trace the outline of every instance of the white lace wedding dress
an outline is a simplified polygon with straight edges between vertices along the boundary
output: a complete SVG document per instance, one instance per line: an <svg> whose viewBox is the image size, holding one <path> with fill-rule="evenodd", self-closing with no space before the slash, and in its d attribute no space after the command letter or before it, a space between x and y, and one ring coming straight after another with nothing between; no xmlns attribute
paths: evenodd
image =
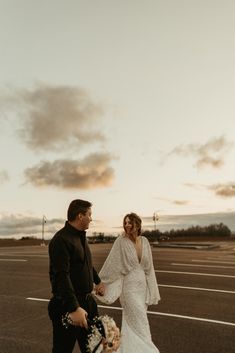
<svg viewBox="0 0 235 353"><path fill-rule="evenodd" d="M135 247L131 240L124 236L119 236L116 240L99 274L102 280L106 285L106 291L104 297L97 296L99 300L107 304L111 304L118 298L120 298L120 302L123 309L122 317L121 338L121 345L116 353L159 353L159 351L152 341L149 324L146 311L148 305L157 304L160 299L158 287L153 266L152 255L150 245L146 237L141 236L142 246L142 256L140 261L139 261Z"/></svg>

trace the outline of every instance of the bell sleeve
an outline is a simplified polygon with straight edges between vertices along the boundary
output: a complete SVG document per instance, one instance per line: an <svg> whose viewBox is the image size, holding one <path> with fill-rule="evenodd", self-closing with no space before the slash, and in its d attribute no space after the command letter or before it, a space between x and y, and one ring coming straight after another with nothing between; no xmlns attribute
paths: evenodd
<svg viewBox="0 0 235 353"><path fill-rule="evenodd" d="M127 261L127 249L125 249L125 242L123 236L119 236L115 241L112 248L99 273L101 280L105 285L105 293L103 296L97 295L96 296L100 301L107 304L111 304L117 300L120 297L122 290L124 276L131 270L132 266Z"/></svg>
<svg viewBox="0 0 235 353"><path fill-rule="evenodd" d="M146 294L146 304L149 305L158 304L158 301L161 299L160 296L159 290L155 273L152 256L152 253L150 245L147 239L146 238L148 257L149 261L148 262L148 268L146 272L147 291Z"/></svg>

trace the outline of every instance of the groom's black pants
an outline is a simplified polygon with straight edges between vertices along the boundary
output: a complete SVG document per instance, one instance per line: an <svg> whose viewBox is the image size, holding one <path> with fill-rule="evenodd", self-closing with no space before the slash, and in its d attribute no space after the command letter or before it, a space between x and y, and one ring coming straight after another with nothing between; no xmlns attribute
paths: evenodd
<svg viewBox="0 0 235 353"><path fill-rule="evenodd" d="M66 329L62 324L62 317L65 313L62 301L60 299L53 297L50 301L48 306L48 310L49 316L52 321L53 329L53 344L52 353L72 353L76 342L77 341L80 347L81 353L86 353L86 346L87 330L83 328L76 326L70 326ZM97 305L95 299L90 295L86 296L82 296L78 298L81 307L88 312L88 319L91 320L98 315Z"/></svg>

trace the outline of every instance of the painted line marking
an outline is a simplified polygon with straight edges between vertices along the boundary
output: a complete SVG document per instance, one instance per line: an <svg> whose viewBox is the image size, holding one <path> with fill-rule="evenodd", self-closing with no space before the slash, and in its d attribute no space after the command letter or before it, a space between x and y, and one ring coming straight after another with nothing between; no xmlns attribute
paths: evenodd
<svg viewBox="0 0 235 353"><path fill-rule="evenodd" d="M231 261L223 261L217 260L219 261L211 260L191 260L194 262L206 262L220 264L235 265L235 262Z"/></svg>
<svg viewBox="0 0 235 353"><path fill-rule="evenodd" d="M235 278L235 276L231 275L223 275L217 274L201 273L190 272L174 271L159 270L155 270L155 272L162 273L173 273L177 274L192 275L206 276L219 277L231 278Z"/></svg>
<svg viewBox="0 0 235 353"><path fill-rule="evenodd" d="M42 254L35 254L19 253L21 254L15 253L16 254L12 253L0 253L0 256L13 256L17 257L21 256L30 257L39 257L48 258L48 255Z"/></svg>
<svg viewBox="0 0 235 353"><path fill-rule="evenodd" d="M206 322L217 324L225 325L230 326L235 326L235 323L228 322L215 320L202 318L198 317L194 317L181 315L175 314L165 313L161 312L147 311L147 314L165 316L178 318L192 320ZM114 307L110 306L98 305L99 308L122 311L122 308L120 307ZM47 302L50 300L48 299L32 298L28 297L27 300L40 301Z"/></svg>
<svg viewBox="0 0 235 353"><path fill-rule="evenodd" d="M215 320L210 319L206 319L197 317L184 316L184 315L171 314L159 312L155 312L147 311L148 314L160 315L161 316L166 316L178 318L191 320L198 321L206 322L211 323L224 325L231 326L235 326L235 323L228 322Z"/></svg>
<svg viewBox="0 0 235 353"><path fill-rule="evenodd" d="M206 259L211 260L224 260L225 258L230 260L234 260L234 254L230 255L227 254L225 255L220 256L206 257Z"/></svg>
<svg viewBox="0 0 235 353"><path fill-rule="evenodd" d="M181 266L196 267L201 267L216 268L231 269L235 269L235 267L229 266L223 266L207 265L192 264L180 263L171 263L171 265L176 266Z"/></svg>
<svg viewBox="0 0 235 353"><path fill-rule="evenodd" d="M23 259L0 259L0 261L4 261L17 262L26 262L29 260Z"/></svg>
<svg viewBox="0 0 235 353"><path fill-rule="evenodd" d="M231 294L235 294L235 291L220 290L207 288L195 287L180 286L172 285L166 285L160 284L157 286L162 287L172 288L185 289L193 290L204 291L215 292Z"/></svg>
<svg viewBox="0 0 235 353"><path fill-rule="evenodd" d="M26 298L27 300L38 301L49 302L49 299L37 298L33 297L30 297Z"/></svg>

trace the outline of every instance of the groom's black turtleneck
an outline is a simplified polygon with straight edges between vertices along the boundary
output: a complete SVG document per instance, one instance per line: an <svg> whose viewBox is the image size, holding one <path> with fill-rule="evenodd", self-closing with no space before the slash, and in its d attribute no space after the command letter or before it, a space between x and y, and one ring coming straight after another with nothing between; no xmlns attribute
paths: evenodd
<svg viewBox="0 0 235 353"><path fill-rule="evenodd" d="M49 244L49 248L50 266L49 271L52 290L54 297L63 300L66 310L70 312L74 311L79 305L79 296L83 296L89 293L93 290L93 282L98 285L100 279L92 264L91 254L86 237L86 232L78 230L66 222L64 227L55 234Z"/></svg>

